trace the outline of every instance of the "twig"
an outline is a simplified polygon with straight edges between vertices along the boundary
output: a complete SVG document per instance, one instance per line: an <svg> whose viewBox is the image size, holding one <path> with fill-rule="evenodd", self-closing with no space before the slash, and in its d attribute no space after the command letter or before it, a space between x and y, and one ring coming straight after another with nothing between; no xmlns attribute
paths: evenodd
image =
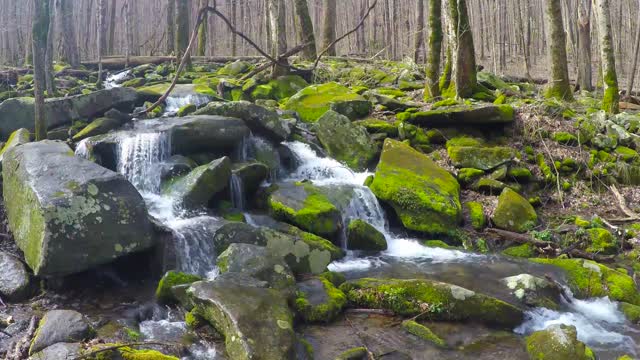
<svg viewBox="0 0 640 360"><path fill-rule="evenodd" d="M629 208L628 207L624 198L618 190L616 186L612 184L609 188L609 189L617 200L620 208L624 214L628 216L629 219L640 220L640 215L637 214Z"/></svg>
<svg viewBox="0 0 640 360"><path fill-rule="evenodd" d="M268 62L260 65L255 68L250 72L239 79L241 80L245 80L271 67L273 64L272 62ZM303 50L312 43L308 42L309 43L299 45L293 48L278 56L278 59L287 58L296 54Z"/></svg>
<svg viewBox="0 0 640 360"><path fill-rule="evenodd" d="M499 236L501 238L523 244L532 244L539 247L545 247L549 246L554 248L558 248L556 244L551 242L542 241L525 234L521 234L509 231L499 229L495 228L489 228L485 231Z"/></svg>
<svg viewBox="0 0 640 360"><path fill-rule="evenodd" d="M153 342L135 342L133 343L128 343L111 346L105 347L79 356L72 359L73 360L79 360L88 359L93 357L98 354L109 351L117 350L126 347L149 346L149 345L160 346L173 346L178 345L173 343Z"/></svg>

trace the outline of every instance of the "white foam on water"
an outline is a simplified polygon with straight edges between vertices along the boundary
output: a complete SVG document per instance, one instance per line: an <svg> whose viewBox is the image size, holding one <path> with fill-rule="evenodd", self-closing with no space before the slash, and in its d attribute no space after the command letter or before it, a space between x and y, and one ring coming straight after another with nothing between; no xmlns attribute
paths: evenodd
<svg viewBox="0 0 640 360"><path fill-rule="evenodd" d="M109 75L106 79L104 84L106 89L116 88L122 86L119 84L131 74L131 70L127 70L125 71Z"/></svg>
<svg viewBox="0 0 640 360"><path fill-rule="evenodd" d="M385 262L378 258L365 258L347 257L337 261L332 262L328 267L329 271L340 272L349 272L364 271L382 266L386 264Z"/></svg>
<svg viewBox="0 0 640 360"><path fill-rule="evenodd" d="M133 136L125 137L118 141L118 172L125 176L138 190L144 193L159 193L161 181L160 170L159 164L168 159L171 155L171 143L169 133L159 132L151 133L138 133Z"/></svg>
<svg viewBox="0 0 640 360"><path fill-rule="evenodd" d="M211 98L205 95L201 94L190 94L186 96L169 96L165 101L166 106L165 109L165 113L169 114L172 113L177 113L180 108L184 106L192 104L199 107L208 103L211 101Z"/></svg>
<svg viewBox="0 0 640 360"><path fill-rule="evenodd" d="M87 142L88 139L82 139L76 146L75 152L74 152L76 156L87 159L89 158L89 151L88 147Z"/></svg>
<svg viewBox="0 0 640 360"><path fill-rule="evenodd" d="M188 347L188 352L191 354L181 358L181 360L213 360L220 359L214 344L203 341L192 345Z"/></svg>
<svg viewBox="0 0 640 360"><path fill-rule="evenodd" d="M174 341L181 338L187 332L187 328L185 322L174 322L164 319L155 321L153 320L142 321L139 325L140 332L146 340L170 341Z"/></svg>
<svg viewBox="0 0 640 360"><path fill-rule="evenodd" d="M458 261L482 257L482 255L472 254L457 250L453 250L434 247L428 247L421 244L414 239L399 238L395 237L390 241L388 241L388 248L383 254L387 256L408 259L427 259L432 263L436 263Z"/></svg>

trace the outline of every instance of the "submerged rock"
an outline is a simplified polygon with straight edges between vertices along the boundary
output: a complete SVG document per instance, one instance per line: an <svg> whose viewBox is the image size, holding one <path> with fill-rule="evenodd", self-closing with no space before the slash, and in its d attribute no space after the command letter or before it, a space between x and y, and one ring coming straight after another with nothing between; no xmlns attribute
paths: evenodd
<svg viewBox="0 0 640 360"><path fill-rule="evenodd" d="M328 111L317 120L317 136L319 141L327 151L329 155L346 164L353 169L359 171L365 170L374 160L378 153L378 147L368 134L365 128L354 124L348 118L333 111Z"/></svg>
<svg viewBox="0 0 640 360"><path fill-rule="evenodd" d="M387 242L385 236L373 226L362 220L357 219L350 222L347 231L347 248L350 250L379 251L383 251L387 249Z"/></svg>
<svg viewBox="0 0 640 360"><path fill-rule="evenodd" d="M307 323L321 322L328 323L341 313L342 309L346 306L347 300L345 294L334 286L330 281L324 278L314 278L297 283L297 296L294 303L294 307L299 316Z"/></svg>
<svg viewBox="0 0 640 360"><path fill-rule="evenodd" d="M524 198L514 191L509 188L504 188L498 200L498 205L492 217L492 221L498 228L516 232L524 232L531 229L537 225L538 219L536 212L532 205Z"/></svg>
<svg viewBox="0 0 640 360"><path fill-rule="evenodd" d="M213 161L206 165L199 166L186 175L175 180L166 186L163 192L177 199L182 206L191 209L206 206L211 198L216 194L223 190L228 186L231 175L231 161L227 156Z"/></svg>
<svg viewBox="0 0 640 360"><path fill-rule="evenodd" d="M372 105L363 97L352 91L346 87L334 82L324 84L312 85L307 87L291 97L286 103L284 107L287 110L292 110L298 113L302 121L310 123L316 122L325 113L330 110L332 103L340 103L333 110L345 115L350 118L359 117L363 117L369 114Z"/></svg>
<svg viewBox="0 0 640 360"><path fill-rule="evenodd" d="M72 310L53 310L46 313L42 319L39 325L29 349L29 354L33 354L57 343L66 342L70 343L75 342L80 342L90 337L93 330L82 314Z"/></svg>
<svg viewBox="0 0 640 360"><path fill-rule="evenodd" d="M72 151L63 142L43 141L15 147L4 154L3 179L3 194L9 225L18 246L24 251L26 262L36 275L61 276L86 270L112 261L118 257L152 247L152 231L143 199L134 187L120 175L84 159L74 156Z"/></svg>
<svg viewBox="0 0 640 360"><path fill-rule="evenodd" d="M426 233L446 233L460 224L462 211L459 197L460 187L456 179L444 169L440 167L427 156L417 151L405 144L391 139L386 139L380 161L377 167L374 179L370 186L371 190L378 198L392 206L406 228Z"/></svg>
<svg viewBox="0 0 640 360"><path fill-rule="evenodd" d="M535 332L526 338L527 348L530 359L559 360L573 359L578 360L594 360L595 357L591 349L577 339L577 331L575 327L561 324L555 324L544 330Z"/></svg>
<svg viewBox="0 0 640 360"><path fill-rule="evenodd" d="M24 300L29 296L31 291L30 284L30 276L25 266L17 257L5 252L0 252L0 298L10 301L16 302Z"/></svg>

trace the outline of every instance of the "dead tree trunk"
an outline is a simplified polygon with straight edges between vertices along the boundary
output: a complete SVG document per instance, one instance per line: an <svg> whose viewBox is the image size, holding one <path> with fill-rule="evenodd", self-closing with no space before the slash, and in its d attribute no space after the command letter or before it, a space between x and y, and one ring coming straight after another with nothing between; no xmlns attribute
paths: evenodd
<svg viewBox="0 0 640 360"><path fill-rule="evenodd" d="M37 142L47 138L47 127L44 106L44 95L46 79L45 78L45 59L46 53L47 35L49 27L49 0L33 0L34 16L32 31L32 48L34 71L34 86L35 108L35 135Z"/></svg>
<svg viewBox="0 0 640 360"><path fill-rule="evenodd" d="M324 16L323 29L322 48L326 48L332 44L336 38L336 19L337 15L336 0L323 0ZM327 53L328 56L336 56L336 50L335 45L331 46Z"/></svg>

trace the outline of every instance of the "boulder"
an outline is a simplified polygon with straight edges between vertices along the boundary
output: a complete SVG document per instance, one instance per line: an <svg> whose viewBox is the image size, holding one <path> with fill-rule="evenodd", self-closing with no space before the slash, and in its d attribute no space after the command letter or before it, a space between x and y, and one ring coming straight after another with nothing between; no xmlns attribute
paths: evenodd
<svg viewBox="0 0 640 360"><path fill-rule="evenodd" d="M181 206L186 208L193 209L206 206L211 198L229 185L229 180L231 176L231 161L227 156L213 161L206 165L199 166L186 175L176 179L165 186L164 193L168 194L177 199Z"/></svg>
<svg viewBox="0 0 640 360"><path fill-rule="evenodd" d="M411 113L405 113L399 114L398 119L402 121L406 121L412 124L427 128L432 127L452 127L464 125L478 126L479 125L504 125L512 123L515 119L515 111L513 107L509 105L492 105L473 108L465 107L456 107Z"/></svg>
<svg viewBox="0 0 640 360"><path fill-rule="evenodd" d="M265 99L274 99L279 101L290 97L310 85L303 78L297 75L285 75L287 76L282 76L270 81L267 84L258 86L252 93L254 99L260 98Z"/></svg>
<svg viewBox="0 0 640 360"><path fill-rule="evenodd" d="M108 263L121 256L147 249L152 246L152 230L144 201L136 189L122 176L83 158L75 157L69 147L61 142L44 141L36 143L30 143L11 149L4 154L3 179L3 193L9 226L19 247L24 251L26 262L37 276L62 276L86 270L102 264Z"/></svg>
<svg viewBox="0 0 640 360"><path fill-rule="evenodd" d="M297 284L297 295L294 304L294 308L296 312L302 319L305 323L328 323L341 313L342 309L346 306L347 300L345 294L334 286L329 280L320 277L302 281Z"/></svg>
<svg viewBox="0 0 640 360"><path fill-rule="evenodd" d="M174 271L169 271L163 276L159 282L155 292L156 297L160 302L167 303L173 302L175 300L174 296L171 289L175 286L191 284L191 283L202 280L202 278L196 275L190 274Z"/></svg>
<svg viewBox="0 0 640 360"><path fill-rule="evenodd" d="M535 332L526 338L527 349L530 359L561 360L569 359L582 360L595 360L592 350L578 340L576 327L560 324L554 324L544 330Z"/></svg>
<svg viewBox="0 0 640 360"><path fill-rule="evenodd" d="M72 139L77 142L89 137L100 135L107 133L112 130L119 128L123 123L119 120L111 118L98 118L92 122L83 129L78 133L74 135Z"/></svg>
<svg viewBox="0 0 640 360"><path fill-rule="evenodd" d="M387 242L385 236L373 226L363 220L355 219L350 222L347 231L347 248L350 250L379 251L383 251L387 249Z"/></svg>
<svg viewBox="0 0 640 360"><path fill-rule="evenodd" d="M541 278L528 274L521 274L502 279L503 283L511 290L512 294L526 305L533 307L543 307L551 309L557 309L561 299L561 295L560 288L546 279Z"/></svg>
<svg viewBox="0 0 640 360"><path fill-rule="evenodd" d="M17 302L24 300L29 296L31 291L30 284L30 276L24 264L17 257L5 252L0 252L0 298L10 301Z"/></svg>
<svg viewBox="0 0 640 360"><path fill-rule="evenodd" d="M187 98L187 102L200 103L207 102L218 97L213 89L203 84L176 84L166 102L169 102L171 98ZM139 97L144 101L148 101L155 102L167 91L171 84L169 83L161 83L148 86L140 87L136 90Z"/></svg>
<svg viewBox="0 0 640 360"><path fill-rule="evenodd" d="M246 101L233 101L231 102L213 102L196 111L193 115L216 115L232 117L242 119L249 128L256 134L262 135L276 142L280 142L288 139L291 134L291 130L287 122L282 121L276 112Z"/></svg>
<svg viewBox="0 0 640 360"><path fill-rule="evenodd" d="M222 273L233 272L242 273L268 283L271 288L284 290L292 288L295 283L295 279L293 274L286 263L283 258L275 256L267 247L248 244L233 243L217 258L217 265Z"/></svg>
<svg viewBox="0 0 640 360"><path fill-rule="evenodd" d="M398 315L411 317L425 313L424 306L432 306L436 304L442 304L442 308L434 307L429 313L430 319L448 321L475 321L491 325L513 328L523 322L524 316L523 311L503 301L455 285L424 279L411 279L407 280L363 278L346 282L339 287L347 296L350 305L366 308L391 310Z"/></svg>
<svg viewBox="0 0 640 360"><path fill-rule="evenodd" d="M26 129L22 128L17 130L12 133L0 151L0 170L4 155L8 150L17 146L25 144L31 142L31 136L30 132Z"/></svg>
<svg viewBox="0 0 640 360"><path fill-rule="evenodd" d="M350 118L359 117L363 117L369 114L372 105L363 97L352 91L346 87L332 81L331 83L312 85L301 90L290 98L284 105L284 109L296 111L299 115L301 120L305 122L312 123L316 122L323 114L330 110L332 103L338 103L334 110Z"/></svg>
<svg viewBox="0 0 640 360"><path fill-rule="evenodd" d="M492 221L495 226L502 229L521 233L531 229L537 225L538 218L535 210L530 203L516 192L509 188L504 188L498 200L498 204L493 214Z"/></svg>
<svg viewBox="0 0 640 360"><path fill-rule="evenodd" d="M390 96L386 94L380 93L380 91L372 90L364 93L363 95L375 104L382 105L387 109L395 112L404 111L410 108L418 108L422 106L417 103L409 101L404 101L398 100L398 97L394 96Z"/></svg>
<svg viewBox="0 0 640 360"><path fill-rule="evenodd" d="M57 343L67 343L80 342L90 337L93 331L91 327L83 315L76 311L70 310L51 310L46 313L40 322L30 346L28 354L32 355L48 347Z"/></svg>
<svg viewBox="0 0 640 360"><path fill-rule="evenodd" d="M186 291L194 307L195 313L202 317L224 336L225 340L226 352L231 359L281 359L294 359L295 335L293 328L293 317L288 307L287 300L281 292L272 289L249 286L229 280L220 280L195 283Z"/></svg>
<svg viewBox="0 0 640 360"><path fill-rule="evenodd" d="M392 206L405 227L412 230L433 234L446 233L460 223L462 216L461 205L459 197L460 187L456 179L449 173L434 162L427 156L415 150L408 145L391 139L386 139L384 145L381 158L376 170L374 179L370 186L376 197Z"/></svg>
<svg viewBox="0 0 640 360"><path fill-rule="evenodd" d="M49 360L72 359L77 357L81 354L82 348L80 343L64 343L62 342L51 345L29 357L29 360Z"/></svg>
<svg viewBox="0 0 640 360"><path fill-rule="evenodd" d="M243 194L252 194L256 192L260 186L261 183L269 177L269 168L264 164L257 162L250 162L248 163L234 164L232 172L232 175L238 178L242 187Z"/></svg>
<svg viewBox="0 0 640 360"><path fill-rule="evenodd" d="M507 147L487 147L465 146L450 146L447 150L449 157L456 168L471 168L483 170L485 171L494 169L511 161L516 157L517 153L513 148Z"/></svg>
<svg viewBox="0 0 640 360"><path fill-rule="evenodd" d="M173 155L167 160L163 162L161 172L161 178L164 180L169 178L176 177L184 175L188 173L192 170L198 166L192 159L181 155Z"/></svg>
<svg viewBox="0 0 640 360"><path fill-rule="evenodd" d="M365 170L374 160L378 153L378 147L372 139L364 127L353 124L348 118L333 111L328 111L317 120L317 136L319 141L327 151L329 155L346 164L353 169L359 171Z"/></svg>
<svg viewBox="0 0 640 360"><path fill-rule="evenodd" d="M135 103L137 99L136 91L132 89L119 87L97 91L87 94L58 98L46 99L45 104L45 113L48 129L51 129L70 124L74 120L93 118L104 113L111 108L120 108L128 111ZM35 103L33 98L23 98L10 99L0 103L0 138L6 138L14 131L21 128L34 130Z"/></svg>

